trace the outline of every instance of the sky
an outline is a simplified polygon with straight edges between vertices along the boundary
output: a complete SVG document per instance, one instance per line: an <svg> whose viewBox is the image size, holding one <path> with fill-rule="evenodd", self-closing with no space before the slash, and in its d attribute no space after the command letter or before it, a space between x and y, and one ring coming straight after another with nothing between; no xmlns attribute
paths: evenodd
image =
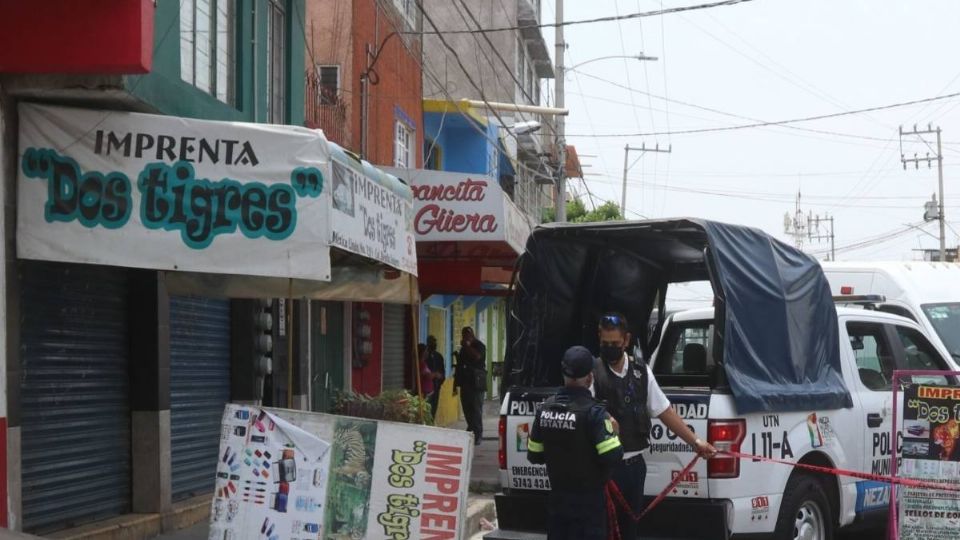
<svg viewBox="0 0 960 540"><path fill-rule="evenodd" d="M630 153L627 201L628 219L692 216L758 227L793 245L794 238L783 233L786 212L794 213L798 190L804 215L833 216L837 260L908 260L917 258L916 248L938 248L938 223L923 221L924 204L937 189L937 166L902 169L899 127L942 127L948 248L960 243L960 97L918 105L781 126L691 134L666 133L824 115L960 92L960 2L949 0L755 0L738 5L624 21L566 26L567 67L605 56L646 54L660 58L656 61L616 58L591 61L566 74L567 142L575 145L584 165L584 181L572 180L568 186L588 202L620 201L625 145L670 148L672 153ZM580 20L698 4L702 0L566 0L565 20ZM936 148L936 136L904 137L903 152L922 157ZM829 253L829 241L804 239L804 249L822 259ZM555 0L542 0L543 21L555 21ZM552 53L555 33L547 27L544 33ZM829 234L829 227L822 221L820 233Z"/></svg>

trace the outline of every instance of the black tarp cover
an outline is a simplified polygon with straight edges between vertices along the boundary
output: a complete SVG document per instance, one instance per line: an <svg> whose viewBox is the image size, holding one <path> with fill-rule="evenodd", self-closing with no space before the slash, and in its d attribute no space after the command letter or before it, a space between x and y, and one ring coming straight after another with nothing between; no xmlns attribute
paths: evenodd
<svg viewBox="0 0 960 540"><path fill-rule="evenodd" d="M531 234L516 273L508 332L505 386L554 386L560 383L559 360L566 347L581 343L597 351L596 321L605 310L623 312L647 357L655 345L648 336L648 320L669 283L710 279L715 292L717 340L715 344L739 413L818 410L853 406L841 373L837 317L827 281L817 260L753 228L692 219L540 226Z"/></svg>

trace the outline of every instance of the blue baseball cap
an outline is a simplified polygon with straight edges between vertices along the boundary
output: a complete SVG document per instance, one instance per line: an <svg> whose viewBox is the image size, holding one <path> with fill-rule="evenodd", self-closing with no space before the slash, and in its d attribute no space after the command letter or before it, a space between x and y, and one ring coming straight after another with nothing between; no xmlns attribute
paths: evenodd
<svg viewBox="0 0 960 540"><path fill-rule="evenodd" d="M593 371L594 359L592 353L586 348L582 346L573 346L566 350L562 359L561 368L562 374L569 378L578 379L584 377Z"/></svg>

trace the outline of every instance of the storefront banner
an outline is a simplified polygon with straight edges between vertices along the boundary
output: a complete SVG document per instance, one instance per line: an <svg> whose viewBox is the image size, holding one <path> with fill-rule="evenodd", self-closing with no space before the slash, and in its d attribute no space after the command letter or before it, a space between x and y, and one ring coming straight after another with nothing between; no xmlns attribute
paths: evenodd
<svg viewBox="0 0 960 540"><path fill-rule="evenodd" d="M328 178L331 178L333 211L331 215L332 245L350 252L383 262L395 268L416 275L416 253L413 229L413 199L409 188L390 176L365 163L351 162L334 157L330 162Z"/></svg>
<svg viewBox="0 0 960 540"><path fill-rule="evenodd" d="M902 419L902 462L898 476L950 485L960 486L960 386L914 382L903 384ZM960 523L960 493L901 486L898 490L898 535L901 540L946 540L956 538Z"/></svg>
<svg viewBox="0 0 960 540"><path fill-rule="evenodd" d="M386 168L388 172L406 181L412 188L415 201L415 215L413 223L417 241L506 241L505 202L510 200L505 196L496 179L483 175L414 169L396 169Z"/></svg>
<svg viewBox="0 0 960 540"><path fill-rule="evenodd" d="M371 538L441 540L464 538L468 487L473 449L469 433L462 431L314 413L227 404L225 411L210 523L210 540L350 539Z"/></svg>
<svg viewBox="0 0 960 540"><path fill-rule="evenodd" d="M98 264L155 269L329 280L330 201L322 171L330 162L328 143L320 132L299 127L196 120L166 116L21 104L19 108L18 201L17 249L19 258Z"/></svg>

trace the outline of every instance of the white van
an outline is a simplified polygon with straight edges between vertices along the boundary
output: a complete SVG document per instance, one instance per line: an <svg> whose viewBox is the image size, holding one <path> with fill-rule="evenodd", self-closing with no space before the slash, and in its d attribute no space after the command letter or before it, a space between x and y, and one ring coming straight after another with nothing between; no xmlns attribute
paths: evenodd
<svg viewBox="0 0 960 540"><path fill-rule="evenodd" d="M886 300L877 309L912 319L923 326L941 352L954 362L953 370L960 368L960 264L916 261L901 262L824 262L822 266L834 296L845 295L882 295Z"/></svg>

